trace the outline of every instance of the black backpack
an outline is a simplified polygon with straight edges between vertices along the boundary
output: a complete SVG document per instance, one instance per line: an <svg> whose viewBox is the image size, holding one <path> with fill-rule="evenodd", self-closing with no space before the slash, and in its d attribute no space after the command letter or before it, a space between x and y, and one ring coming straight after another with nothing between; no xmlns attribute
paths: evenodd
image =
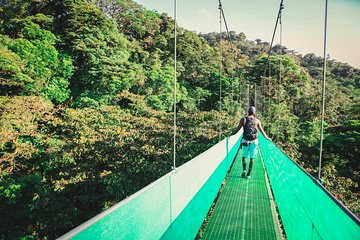
<svg viewBox="0 0 360 240"><path fill-rule="evenodd" d="M258 138L258 135L256 125L256 118L250 118L246 117L245 119L244 117L244 127L243 138L250 141L254 140Z"/></svg>

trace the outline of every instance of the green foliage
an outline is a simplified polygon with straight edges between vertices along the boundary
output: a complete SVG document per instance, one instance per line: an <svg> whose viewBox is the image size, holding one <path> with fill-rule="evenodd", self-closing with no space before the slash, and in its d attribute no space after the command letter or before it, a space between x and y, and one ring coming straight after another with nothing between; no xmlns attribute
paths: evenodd
<svg viewBox="0 0 360 240"><path fill-rule="evenodd" d="M360 120L348 120L343 122L338 126L329 127L327 130L327 134L325 139L324 146L329 150L325 153L330 156L326 156L332 164L333 163L336 167L337 171L341 173L341 175L346 177L350 177L356 182L360 181L358 173L360 172L360 169L357 158L360 154L360 150L358 144L360 140ZM338 161L335 159L339 159Z"/></svg>
<svg viewBox="0 0 360 240"><path fill-rule="evenodd" d="M51 21L44 15L38 14L36 16L13 20L13 27L19 31L17 38L11 39L2 35L0 39L4 45L1 49L1 61L5 63L1 65L1 71L4 75L1 88L5 91L10 90L9 93L16 95L22 94L27 95L39 94L51 100L55 103L62 103L71 96L68 88L69 82L69 78L72 76L73 68L71 59L66 54L59 54L55 46L56 38L54 34L47 30L41 28L36 22L41 20Z"/></svg>
<svg viewBox="0 0 360 240"><path fill-rule="evenodd" d="M173 106L173 98L174 84L173 69L171 66L159 67L159 68L155 65L151 71L147 71L147 79L144 86L145 92L149 95L147 101L149 106L154 108L154 109L166 111L171 111Z"/></svg>
<svg viewBox="0 0 360 240"><path fill-rule="evenodd" d="M329 191L333 193L336 198L347 205L352 210L354 214L358 215L360 214L359 201L359 191L352 192L351 189L355 189L358 188L358 183L350 178L343 177L338 175L335 165L331 164L324 165L323 171L323 177L324 185ZM341 161L338 157L334 157L331 159L335 162L339 162Z"/></svg>
<svg viewBox="0 0 360 240"><path fill-rule="evenodd" d="M52 110L53 106L50 102L38 97L31 96L29 97L0 97L0 109L2 114L0 121L0 153L3 158L1 162L1 169L0 174L10 173L15 169L21 168L23 162L28 161L32 155L37 153L36 142L42 135L37 128L37 123L43 114L47 113Z"/></svg>
<svg viewBox="0 0 360 240"><path fill-rule="evenodd" d="M7 137L1 140L3 153L9 163L1 165L3 180L0 190L5 193L0 200L6 210L6 214L18 227L19 231L11 231L11 227L16 225L1 224L1 231L7 239L22 236L45 236L52 238L61 234L71 227L80 223L167 173L171 169L172 143L172 115L147 109L152 117L135 116L130 109L126 110L116 106L102 106L97 109L90 108L54 110L50 113L51 108L43 109L44 101L36 105L38 99L29 98L14 100L6 98L2 102L5 107L1 136ZM191 114L181 113L178 118L178 165L184 163L209 147L217 141L219 119L223 120L223 127L227 128L235 124L235 120L215 112L207 113ZM144 99L128 94L119 99L119 103L126 98L136 101L135 108L144 103ZM11 216L9 210L20 213L27 212L27 218L22 220L17 216ZM32 103L18 106L24 100ZM9 142L13 143L11 150L7 146ZM14 127L9 129L10 121ZM25 128L20 123L27 123ZM18 114L22 111L28 115ZM31 173L22 174L26 170ZM41 226L46 226L43 232Z"/></svg>
<svg viewBox="0 0 360 240"><path fill-rule="evenodd" d="M0 91L2 94L15 95L20 93L23 86L27 83L32 80L22 71L23 66L25 65L17 54L6 48L4 43L6 38L2 35L0 35L1 41L3 44L0 45Z"/></svg>
<svg viewBox="0 0 360 240"><path fill-rule="evenodd" d="M67 13L62 15L57 21L62 27L59 31L62 36L64 44L64 49L74 60L77 67L71 82L72 89L77 96L79 96L81 102L86 101L80 98L91 98L95 100L103 94L112 95L119 93L123 90L127 90L136 84L136 79L131 79L133 68L128 61L129 55L128 47L129 43L118 30L117 26L115 21L109 18L94 5L84 2L74 3L70 1L65 1L63 11Z"/></svg>

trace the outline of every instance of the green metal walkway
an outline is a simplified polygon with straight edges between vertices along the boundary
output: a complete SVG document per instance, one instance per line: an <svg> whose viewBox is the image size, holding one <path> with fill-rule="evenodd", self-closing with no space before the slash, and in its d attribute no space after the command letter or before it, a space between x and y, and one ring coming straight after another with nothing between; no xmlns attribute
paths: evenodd
<svg viewBox="0 0 360 240"><path fill-rule="evenodd" d="M240 177L242 170L241 150L239 152L220 195L204 229L201 239L257 239L261 240L266 239L282 239L272 196L270 192L266 175L260 154L254 162L254 167L250 179Z"/></svg>

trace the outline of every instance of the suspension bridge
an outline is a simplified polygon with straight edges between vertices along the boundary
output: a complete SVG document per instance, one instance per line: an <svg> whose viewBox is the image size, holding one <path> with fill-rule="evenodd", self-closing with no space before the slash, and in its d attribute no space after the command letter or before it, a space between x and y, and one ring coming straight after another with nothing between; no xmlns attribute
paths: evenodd
<svg viewBox="0 0 360 240"><path fill-rule="evenodd" d="M260 134L259 139L259 153L255 161L252 178L248 179L241 177L241 147L242 129L233 136L223 138L221 126L218 143L198 156L181 166L176 167L176 104L174 104L174 147L173 170L156 181L62 236L58 239L198 239L347 239L360 239L360 220L323 187L320 181L323 123L321 127L321 140L318 179L314 178L298 165L271 141L267 140ZM324 117L324 107L326 60L326 16L325 19L323 101L322 120ZM283 0L281 0L271 45L279 22L281 29L281 13L283 9ZM174 103L176 103L176 45L175 43L174 86ZM222 16L228 30L222 5L219 0L220 18L220 27ZM176 0L174 5L175 27L176 25ZM221 70L220 66L220 104L221 102ZM176 44L176 27L174 36Z"/></svg>
<svg viewBox="0 0 360 240"><path fill-rule="evenodd" d="M242 130L235 135L224 139L208 150L149 185L143 189L64 235L59 239L195 239L197 236L202 239L283 239L285 235L287 239L360 239L360 221L328 192L319 182L308 174L270 141L260 136L260 153L255 161L253 175L250 179L241 178L240 142ZM218 193L225 180L226 182L219 195Z"/></svg>

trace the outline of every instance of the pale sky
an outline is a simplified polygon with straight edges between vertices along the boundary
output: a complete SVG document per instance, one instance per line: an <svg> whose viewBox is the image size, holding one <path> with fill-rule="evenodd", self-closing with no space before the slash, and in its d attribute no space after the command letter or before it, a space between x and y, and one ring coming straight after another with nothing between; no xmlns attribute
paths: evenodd
<svg viewBox="0 0 360 240"><path fill-rule="evenodd" d="M319 56L323 56L324 16L324 10L325 0L284 0L284 8L282 16L283 22L283 44L290 50L295 50L300 54L306 54L312 52ZM341 62L348 63L353 66L360 68L360 0L328 0L328 18L327 51L331 58ZM280 0L221 0L229 29L238 32L243 32L251 40L259 39L270 43L280 2ZM218 0L177 0L177 14L178 24L184 28L198 33L219 32L220 28L219 23L219 19ZM162 13L164 12L173 17L174 0L134 0L146 8ZM279 33L277 33L274 45L279 43ZM221 29L225 30L224 24Z"/></svg>

